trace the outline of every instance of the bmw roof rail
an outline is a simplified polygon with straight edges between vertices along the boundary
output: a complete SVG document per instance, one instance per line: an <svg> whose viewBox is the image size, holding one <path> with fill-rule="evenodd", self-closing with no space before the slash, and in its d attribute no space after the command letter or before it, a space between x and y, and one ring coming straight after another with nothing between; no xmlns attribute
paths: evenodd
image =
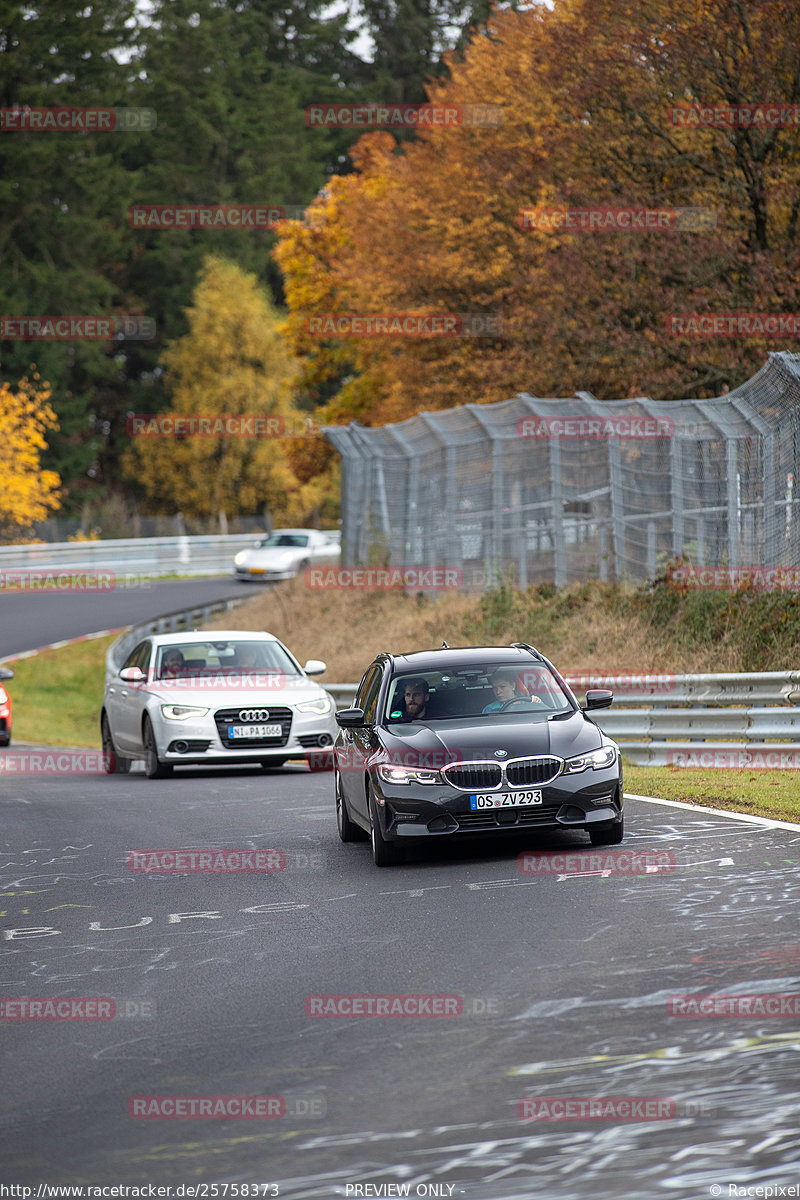
<svg viewBox="0 0 800 1200"><path fill-rule="evenodd" d="M547 661L544 655L529 644L522 641L511 643L512 647L526 650L533 654L538 660L546 662Z"/></svg>

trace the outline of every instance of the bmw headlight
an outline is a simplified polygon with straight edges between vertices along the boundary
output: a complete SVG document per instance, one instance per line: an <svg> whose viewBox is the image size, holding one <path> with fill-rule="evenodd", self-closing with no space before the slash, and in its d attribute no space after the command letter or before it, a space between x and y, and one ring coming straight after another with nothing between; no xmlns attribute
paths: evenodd
<svg viewBox="0 0 800 1200"><path fill-rule="evenodd" d="M592 752L565 760L564 774L581 772L587 769L601 769L608 768L614 765L617 759L617 749L615 745L608 745Z"/></svg>
<svg viewBox="0 0 800 1200"><path fill-rule="evenodd" d="M298 712L312 712L321 715L329 713L333 707L331 701L326 695L315 699L301 702L295 706Z"/></svg>
<svg viewBox="0 0 800 1200"><path fill-rule="evenodd" d="M209 712L207 708L169 704L161 706L161 712L165 718L173 720L184 720L190 717L203 717Z"/></svg>
<svg viewBox="0 0 800 1200"><path fill-rule="evenodd" d="M428 784L441 784L442 780L438 770L410 767L389 763L380 763L377 768L379 778L386 783L395 784L407 784L411 783Z"/></svg>

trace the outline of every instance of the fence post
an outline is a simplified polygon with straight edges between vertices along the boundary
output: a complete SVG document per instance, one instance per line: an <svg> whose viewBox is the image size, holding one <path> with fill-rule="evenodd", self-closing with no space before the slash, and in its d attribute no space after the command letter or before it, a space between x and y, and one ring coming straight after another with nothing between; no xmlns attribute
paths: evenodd
<svg viewBox="0 0 800 1200"><path fill-rule="evenodd" d="M561 447L557 438L551 438L550 445L551 503L554 553L554 583L557 588L565 586L567 581L563 512L563 497L561 467Z"/></svg>

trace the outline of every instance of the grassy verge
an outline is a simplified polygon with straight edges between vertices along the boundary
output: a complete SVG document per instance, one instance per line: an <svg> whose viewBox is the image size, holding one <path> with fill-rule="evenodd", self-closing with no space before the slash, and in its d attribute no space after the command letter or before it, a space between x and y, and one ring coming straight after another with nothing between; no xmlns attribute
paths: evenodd
<svg viewBox="0 0 800 1200"><path fill-rule="evenodd" d="M796 823L800 822L800 800L795 772L791 770L750 770L720 769L708 770L674 767L638 767L626 765L624 769L625 792L681 801Z"/></svg>
<svg viewBox="0 0 800 1200"><path fill-rule="evenodd" d="M8 664L14 671L14 678L5 685L12 699L12 742L31 742L62 746L100 747L99 715L105 680L105 655L116 634L43 652Z"/></svg>

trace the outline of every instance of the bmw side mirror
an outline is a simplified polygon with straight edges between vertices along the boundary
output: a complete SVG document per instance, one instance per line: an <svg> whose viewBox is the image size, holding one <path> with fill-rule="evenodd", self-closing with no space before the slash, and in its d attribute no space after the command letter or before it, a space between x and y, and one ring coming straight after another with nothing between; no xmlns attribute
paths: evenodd
<svg viewBox="0 0 800 1200"><path fill-rule="evenodd" d="M613 691L604 689L592 689L586 691L584 710L592 710L603 709L609 707L613 700Z"/></svg>
<svg viewBox="0 0 800 1200"><path fill-rule="evenodd" d="M335 714L335 719L340 728L347 729L364 727L364 713L362 709L357 708L338 710Z"/></svg>

